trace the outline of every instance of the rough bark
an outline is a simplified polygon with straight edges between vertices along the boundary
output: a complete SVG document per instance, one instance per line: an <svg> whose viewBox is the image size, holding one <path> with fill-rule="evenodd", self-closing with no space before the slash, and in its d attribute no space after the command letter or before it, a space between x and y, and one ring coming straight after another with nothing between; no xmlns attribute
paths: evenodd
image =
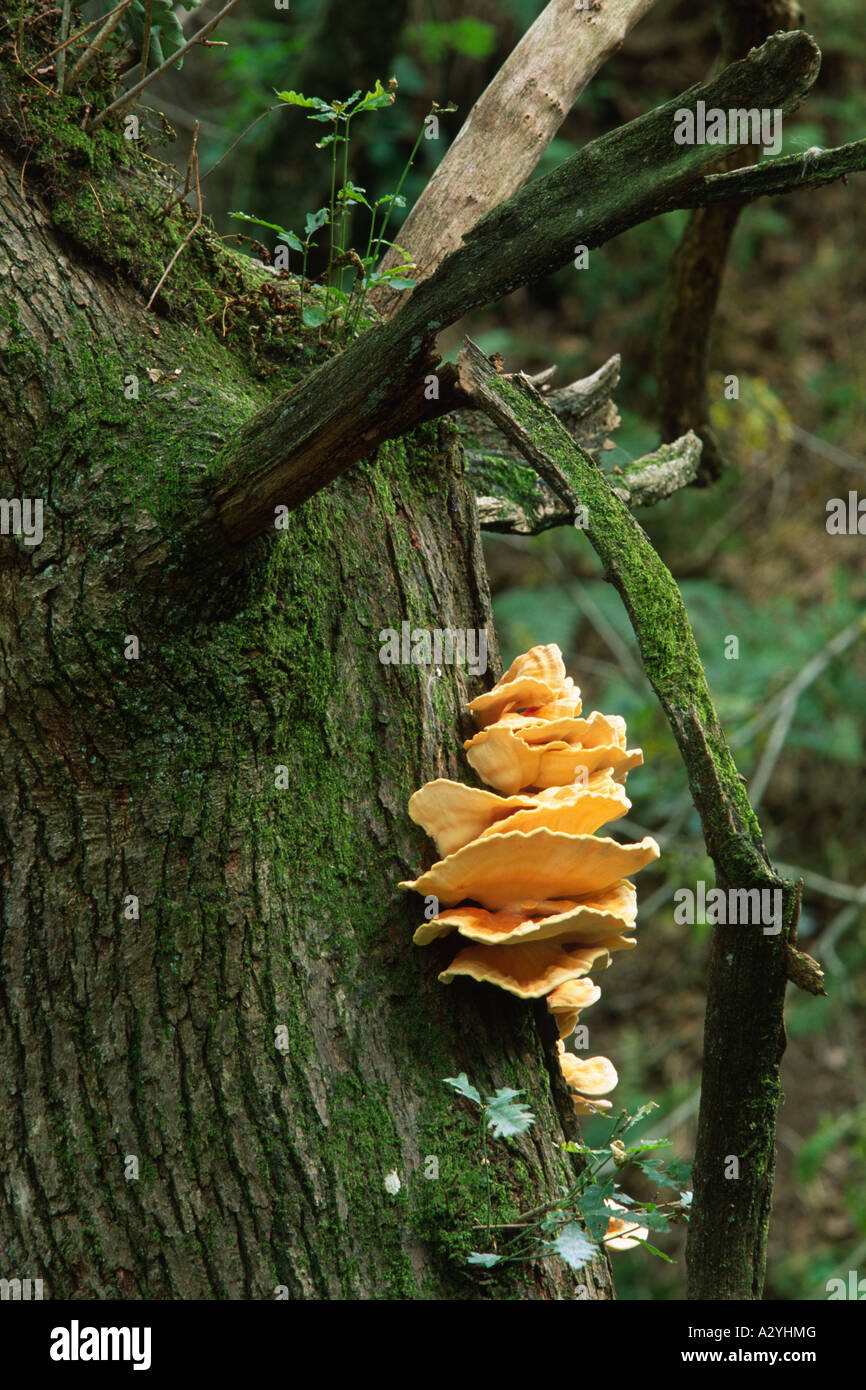
<svg viewBox="0 0 866 1390"><path fill-rule="evenodd" d="M399 246L409 252L418 269L417 279L427 279L444 257L459 246L464 235L487 213L510 198L525 182L581 92L604 63L617 51L634 25L651 9L656 0L600 0L581 8L571 0L550 0L479 98L399 232ZM374 293L373 302L385 315L393 314L410 292L390 289L386 285ZM382 261L383 268L397 264L399 257L391 250Z"/></svg>
<svg viewBox="0 0 866 1390"><path fill-rule="evenodd" d="M567 1099L554 1066L553 1025L496 990L435 981L453 946L417 952L410 943L420 907L394 886L430 862L431 848L405 811L409 794L428 777L467 774L460 751L466 700L484 685L461 670L380 665L378 630L401 623L487 629L496 661L477 524L451 425L428 425L406 442L385 447L289 519L286 531L241 550L226 544L208 493L224 439L308 366L316 344L298 339L296 309L259 276L203 232L178 261L153 315L143 302L188 227L182 208L160 223L166 190L110 130L90 140L64 121L75 105L50 104L7 74L0 133L0 494L45 500L43 544L0 536L0 1165L2 1273L43 1279L47 1298L271 1298L279 1285L298 1298L571 1298L576 1279L556 1260L504 1278L466 1270L485 1202L475 1123L441 1082L464 1069L481 1089L524 1087L539 1121L524 1139L492 1145L499 1221L552 1198L567 1174L558 1148ZM609 1271L600 1262L581 1283L608 1297ZM427 1155L439 1160L438 1179L424 1175ZM276 788L279 766L288 768L288 790Z"/></svg>

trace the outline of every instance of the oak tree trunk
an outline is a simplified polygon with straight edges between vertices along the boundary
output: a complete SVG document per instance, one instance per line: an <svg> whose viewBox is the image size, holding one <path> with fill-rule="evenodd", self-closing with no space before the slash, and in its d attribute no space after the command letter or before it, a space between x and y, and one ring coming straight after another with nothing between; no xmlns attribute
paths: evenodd
<svg viewBox="0 0 866 1390"><path fill-rule="evenodd" d="M101 1298L305 1298L521 1298L610 1297L609 1270L600 1262L575 1277L556 1259L505 1277L467 1268L467 1252L483 1247L484 1190L476 1119L441 1081L464 1070L479 1089L524 1088L538 1121L525 1137L492 1143L496 1221L553 1198L567 1176L561 1141L567 1101L555 1064L554 1030L544 1011L468 981L443 988L435 978L454 947L413 948L421 901L396 889L436 856L405 810L410 792L432 776L468 777L459 742L469 731L462 707L488 683L457 669L380 664L382 627L486 628L496 666L489 598L474 509L451 424L431 423L353 468L289 518L287 529L239 548L225 541L209 499L225 439L305 366L291 335L261 370L262 327L238 315L257 287L207 233L178 260L176 298L147 313L141 281L149 226L134 202L123 226L109 171L88 169L60 196L35 155L24 174L20 147L0 158L0 495L44 500L43 541L0 535L0 1274L44 1279L46 1297ZM197 284L236 284L223 326L193 313Z"/></svg>

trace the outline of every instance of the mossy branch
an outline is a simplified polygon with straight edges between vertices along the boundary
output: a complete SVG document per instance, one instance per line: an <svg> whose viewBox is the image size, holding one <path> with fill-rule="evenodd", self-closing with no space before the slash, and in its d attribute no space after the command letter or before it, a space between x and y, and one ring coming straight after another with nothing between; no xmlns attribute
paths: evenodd
<svg viewBox="0 0 866 1390"><path fill-rule="evenodd" d="M759 925L716 925L711 945L700 1116L694 1175L694 1208L688 1242L689 1297L701 1299L751 1299L761 1296L773 1176L776 1114L779 1097L779 1064L784 1048L783 1005L799 908L799 887L777 876L769 861L759 826L713 706L691 625L675 581L644 532L592 459L579 447L525 379L502 377L474 344L468 343L457 365L461 383L572 511L580 504L588 510L586 533L623 601L635 632L645 670L671 725L683 758L719 888L778 891L782 908L780 929L769 934ZM731 1155L739 1160L738 1178L731 1178Z"/></svg>
<svg viewBox="0 0 866 1390"><path fill-rule="evenodd" d="M760 165L754 182L743 186L740 175L704 177L731 145L679 145L673 138L676 111L695 108L698 100L723 109L755 105L791 111L810 88L819 70L820 52L808 34L777 34L741 61L732 63L708 84L694 88L586 146L550 174L529 185L483 219L388 323L376 326L296 388L257 414L227 449L223 457L224 480L215 497L224 531L233 542L246 541L273 524L275 505L295 508L386 439L401 434L418 422L465 403L440 386L438 399L430 399L429 379L436 366L435 339L440 330L466 314L571 261L576 243L591 249L659 213L712 201L761 195L768 188ZM773 191L800 186L799 172L789 167ZM833 165L836 174L861 165L855 150L852 164L840 156Z"/></svg>
<svg viewBox="0 0 866 1390"><path fill-rule="evenodd" d="M479 524L482 529L509 534L535 534L560 525L580 525L572 509L532 470L515 460L510 451L497 454L466 448L467 470L477 502ZM680 439L659 447L650 454L636 460L625 470L608 476L614 490L630 509L655 505L696 480L703 442L691 431ZM585 441L578 438L583 448L592 454Z"/></svg>

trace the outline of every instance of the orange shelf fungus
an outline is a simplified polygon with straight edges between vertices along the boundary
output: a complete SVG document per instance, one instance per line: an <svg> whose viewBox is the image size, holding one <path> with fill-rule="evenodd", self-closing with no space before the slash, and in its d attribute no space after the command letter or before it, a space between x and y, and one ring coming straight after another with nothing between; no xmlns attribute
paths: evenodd
<svg viewBox="0 0 866 1390"><path fill-rule="evenodd" d="M441 858L416 879L399 884L436 900L436 914L417 928L413 940L420 946L455 932L463 944L438 979L446 984L461 976L495 985L522 999L545 998L559 1030L560 1065L578 1115L611 1109L611 1102L601 1099L617 1085L617 1073L607 1057L580 1058L566 1051L564 1041L574 1031L582 1010L598 1000L601 990L588 976L610 966L612 953L635 946L636 892L628 877L659 857L659 846L651 837L627 845L597 833L601 827L626 815L631 805L623 787L628 771L643 762L641 749L627 749L625 720L595 712L581 718L580 691L567 676L557 645L536 646L518 658L495 686L468 706L479 731L464 745L470 765L494 792L443 779L433 780L412 795L409 814L433 839ZM612 1220L607 1242L617 1249L621 1223Z"/></svg>

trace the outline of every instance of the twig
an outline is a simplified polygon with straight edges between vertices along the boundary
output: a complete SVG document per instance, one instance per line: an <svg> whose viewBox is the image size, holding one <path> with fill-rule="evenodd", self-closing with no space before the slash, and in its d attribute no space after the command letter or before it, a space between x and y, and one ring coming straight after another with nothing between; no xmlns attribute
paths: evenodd
<svg viewBox="0 0 866 1390"><path fill-rule="evenodd" d="M746 169L706 176L697 181L693 193L685 195L682 206L694 207L743 198L751 200L764 196L788 193L806 187L817 187L844 177L848 173L866 170L866 138L822 151L812 157L808 169L804 171L802 154L798 154L763 161Z"/></svg>
<svg viewBox="0 0 866 1390"><path fill-rule="evenodd" d="M818 678L834 658L842 653L855 641L866 634L866 615L861 615L836 634L802 669L784 688L781 692L766 703L761 711L731 736L731 744L734 748L743 746L782 709L792 697L795 701Z"/></svg>
<svg viewBox="0 0 866 1390"><path fill-rule="evenodd" d="M811 890L829 898L853 904L866 906L866 884L858 888L834 880L820 874L785 863L779 862L779 869L790 877L800 877Z"/></svg>
<svg viewBox="0 0 866 1390"><path fill-rule="evenodd" d="M532 535L557 526L574 524L575 517L563 500L556 497L541 478L536 478L532 495L527 499L527 481L533 486L524 462L514 461L519 472L510 475L506 466L513 461L510 449L498 454L478 451L467 445L465 449L470 480L476 498L480 528L503 535ZM682 438L659 447L650 454L636 460L621 472L606 474L615 493L632 509L656 505L692 483L697 477L703 442L693 431ZM595 453L578 431L572 430L573 435L590 454ZM470 417L473 412L459 412L459 418ZM508 489L512 478L520 484Z"/></svg>
<svg viewBox="0 0 866 1390"><path fill-rule="evenodd" d="M59 52L60 56L56 68L56 87L58 92L62 92L64 83L66 52L65 54L66 42L69 31L71 15L71 0L62 0L62 13L60 31L61 44Z"/></svg>
<svg viewBox="0 0 866 1390"><path fill-rule="evenodd" d="M785 744L798 703L798 693L794 692L789 694L782 706L771 732L757 769L749 781L749 792L752 805L756 808L760 803Z"/></svg>
<svg viewBox="0 0 866 1390"><path fill-rule="evenodd" d="M746 188L702 175L716 165L723 146L677 145L671 135L676 112L701 100L723 109L758 104L789 112L813 85L821 59L816 45L806 34L778 34L704 87L694 88L588 145L488 215L415 291L394 317L363 334L342 353L329 359L293 390L270 403L240 429L224 453L224 475L214 492L223 530L232 542L243 543L272 525L275 501L294 509L385 440L466 403L453 388L453 368L438 367L439 399L432 402L424 395L425 377L437 369L436 336L456 320L573 259L576 238L591 250L634 225L672 209L731 197L760 196L767 191L765 166L755 166L759 177ZM837 151L822 172L834 177L849 167L866 167L866 143ZM774 161L774 190L803 186L801 161ZM579 198L581 218L575 219L575 203Z"/></svg>
<svg viewBox="0 0 866 1390"><path fill-rule="evenodd" d="M285 111L291 109L285 103L279 103L262 113L245 128L241 133L228 147L220 157L201 177L202 183L218 168L236 147L257 124L275 111L280 110Z"/></svg>
<svg viewBox="0 0 866 1390"><path fill-rule="evenodd" d="M98 128L111 113L128 105L143 89L182 59L189 50L197 44L201 43L204 38L237 4L239 0L229 0L222 10L202 27L199 31L159 67L143 78L119 97L92 120L89 125L90 130Z"/></svg>
<svg viewBox="0 0 866 1390"><path fill-rule="evenodd" d="M835 945L839 937L861 914L866 906L866 884L859 889L860 901L851 903L841 909L835 915L825 931L820 934L815 942L809 944L812 950L819 951L828 958L831 965L841 965L835 953Z"/></svg>
<svg viewBox="0 0 866 1390"><path fill-rule="evenodd" d="M196 219L188 234L178 247L151 295L145 308L150 309L159 291L179 257L201 225L203 218L203 208L200 185L198 174L198 158L197 149L192 153L198 208ZM197 126L193 139L195 145L198 133Z"/></svg>
<svg viewBox="0 0 866 1390"><path fill-rule="evenodd" d="M200 123L196 120L194 124L191 146L186 168L183 188L180 193L172 195L162 210L161 217L164 219L175 205L179 204L186 196L189 191L194 164L197 164L197 144L200 127Z"/></svg>
<svg viewBox="0 0 866 1390"><path fill-rule="evenodd" d="M93 60L105 41L115 29L125 11L131 6L133 0L122 0L121 4L111 12L107 19L90 44L79 58L62 83L60 90L64 93L68 91Z"/></svg>
<svg viewBox="0 0 866 1390"><path fill-rule="evenodd" d="M856 459L845 451L796 425L792 423L787 426L788 436L809 450L848 471L856 473L862 476L866 474L866 463Z"/></svg>
<svg viewBox="0 0 866 1390"><path fill-rule="evenodd" d="M658 416L663 438L671 440L693 428L704 442L699 478L705 484L721 475L725 463L709 421L707 374L713 321L725 267L742 206L735 203L695 210L689 219L673 255L667 284L662 299L657 351ZM721 36L721 60L724 65L742 57L776 31L797 29L800 17L792 0L752 0L748 5L739 0L723 0L715 7ZM754 161L755 147L741 146L725 157L720 167L726 169Z"/></svg>
<svg viewBox="0 0 866 1390"><path fill-rule="evenodd" d="M141 79L146 78L151 44L152 4L152 0L146 0L142 46L141 71Z"/></svg>
<svg viewBox="0 0 866 1390"><path fill-rule="evenodd" d="M108 15L100 15L74 34L70 36L62 43L37 60L34 66L39 67L60 52L75 43L117 11L110 11ZM127 0L121 0L121 4L115 8L120 9L125 8Z"/></svg>

